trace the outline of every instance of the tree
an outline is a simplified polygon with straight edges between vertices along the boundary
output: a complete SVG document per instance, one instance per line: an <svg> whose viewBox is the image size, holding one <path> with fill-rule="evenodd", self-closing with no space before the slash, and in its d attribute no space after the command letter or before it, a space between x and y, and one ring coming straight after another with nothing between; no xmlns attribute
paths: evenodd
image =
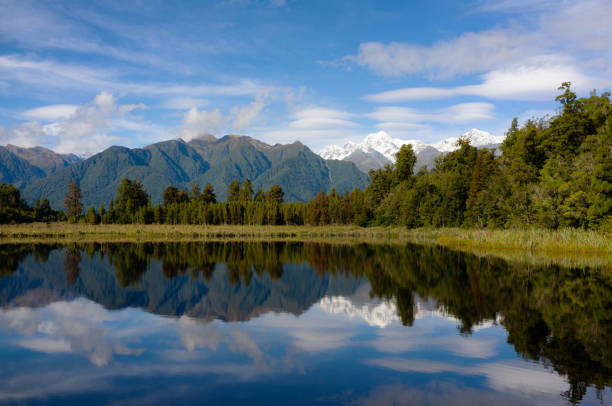
<svg viewBox="0 0 612 406"><path fill-rule="evenodd" d="M178 188L174 186L170 185L164 190L163 195L163 201L165 206L176 203L181 203L186 202L190 199L186 191Z"/></svg>
<svg viewBox="0 0 612 406"><path fill-rule="evenodd" d="M269 190L266 194L266 201L273 203L279 204L283 203L284 195L284 193L282 189L279 185L276 184L271 186Z"/></svg>
<svg viewBox="0 0 612 406"><path fill-rule="evenodd" d="M207 184L203 190L201 195L200 197L201 201L202 201L207 204L216 203L216 197L213 186L209 183L207 183Z"/></svg>
<svg viewBox="0 0 612 406"><path fill-rule="evenodd" d="M192 184L191 188L190 189L189 197L191 201L196 201L200 200L201 196L201 193L199 184Z"/></svg>
<svg viewBox="0 0 612 406"><path fill-rule="evenodd" d="M69 184L68 188L68 192L65 197L65 200L64 204L66 209L66 214L71 221L76 221L80 216L83 210L83 205L81 201L82 197L82 193L80 188L76 179L72 179Z"/></svg>
<svg viewBox="0 0 612 406"><path fill-rule="evenodd" d="M249 179L247 178L242 184L239 191L239 201L244 202L248 202L252 201L253 192L253 188L251 183Z"/></svg>
<svg viewBox="0 0 612 406"><path fill-rule="evenodd" d="M90 224L98 224L100 221L100 217L96 212L94 206L91 206L87 212L85 216L85 221Z"/></svg>
<svg viewBox="0 0 612 406"><path fill-rule="evenodd" d="M256 202L264 202L266 199L265 195L261 187L260 187L255 195L253 199Z"/></svg>
<svg viewBox="0 0 612 406"><path fill-rule="evenodd" d="M386 196L390 192L393 178L393 168L389 165L387 165L383 168L369 171L370 183L365 189L366 205L371 210L375 209Z"/></svg>
<svg viewBox="0 0 612 406"><path fill-rule="evenodd" d="M4 182L0 185L0 206L5 207L9 207L16 208L20 207L21 203L21 196L18 188L17 188L11 184L8 184Z"/></svg>
<svg viewBox="0 0 612 406"><path fill-rule="evenodd" d="M41 198L43 199L36 200L34 205L34 209L35 217L37 221L50 221L55 217L56 213L51 208L49 200L46 198Z"/></svg>
<svg viewBox="0 0 612 406"><path fill-rule="evenodd" d="M412 177L414 169L416 162L416 156L411 145L409 144L404 144L396 154L396 162L394 166L394 178L397 183L408 180Z"/></svg>
<svg viewBox="0 0 612 406"><path fill-rule="evenodd" d="M241 187L240 186L240 181L236 180L232 180L229 184L228 189L227 202L239 201L239 195Z"/></svg>
<svg viewBox="0 0 612 406"><path fill-rule="evenodd" d="M309 211L310 223L313 225L323 225L329 223L329 199L327 195L321 190L310 203L310 213Z"/></svg>
<svg viewBox="0 0 612 406"><path fill-rule="evenodd" d="M113 219L121 223L130 223L135 220L134 216L139 209L148 205L149 201L149 197L140 180L131 180L124 177L117 191L116 196L113 202Z"/></svg>

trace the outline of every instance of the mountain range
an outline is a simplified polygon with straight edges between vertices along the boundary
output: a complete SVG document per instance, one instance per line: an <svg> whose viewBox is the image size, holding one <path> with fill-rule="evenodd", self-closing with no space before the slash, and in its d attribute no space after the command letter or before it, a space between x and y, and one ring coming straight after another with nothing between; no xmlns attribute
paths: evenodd
<svg viewBox="0 0 612 406"><path fill-rule="evenodd" d="M349 142L343 146L329 145L318 156L302 143L270 145L247 136L227 135L218 139L209 134L186 142L181 139L170 140L139 148L114 146L85 159L72 154L60 154L43 147L26 148L10 145L0 147L0 181L16 185L29 203L46 196L54 208L61 208L70 181L75 178L81 187L84 206L108 205L123 178L140 179L155 204L161 202L164 189L169 185L189 189L192 184L212 184L220 201L225 200L229 181L250 179L255 189L260 187L266 190L276 183L284 189L286 201L308 201L320 190L328 191L334 188L339 191L350 190L356 187L363 188L368 184L367 171L394 162L395 154L403 144L411 144L417 156L417 168L424 166L432 167L435 158L456 148L457 138L449 138L434 144L427 144L418 140L404 140L393 138L382 131L368 136L360 143ZM504 139L473 128L462 136L469 139L473 146L496 148Z"/></svg>
<svg viewBox="0 0 612 406"><path fill-rule="evenodd" d="M504 136L495 136L485 131L472 129L459 137L452 137L433 144L427 144L419 140L405 140L393 138L383 131L368 135L361 143L348 142L344 146L328 145L318 154L326 160L339 160L353 162L363 171L380 168L395 161L395 155L404 144L411 144L417 157L416 169L426 166L432 168L435 158L442 154L450 152L456 149L456 144L459 138L467 138L472 145L478 148L497 148L504 140Z"/></svg>
<svg viewBox="0 0 612 406"><path fill-rule="evenodd" d="M300 142L287 145L270 145L246 136L228 135L218 139L212 136L205 136L186 142L180 139L161 142L141 148L111 147L86 159L81 159L73 155L62 155L41 147L23 148L12 146L0 147L0 181L11 183L19 187L28 203L46 197L54 208L62 208L69 182L73 179L77 180L83 193L83 202L85 206L107 205L114 197L121 180L125 178L141 180L154 204L161 202L164 189L170 184L188 190L193 183L202 186L209 182L214 186L218 200L226 200L228 182L235 179L242 181L249 177L256 191L259 186L265 190L276 183L284 189L286 201L308 201L320 190L328 191L333 188L340 191L366 187L369 178L351 162L334 160L324 160Z"/></svg>

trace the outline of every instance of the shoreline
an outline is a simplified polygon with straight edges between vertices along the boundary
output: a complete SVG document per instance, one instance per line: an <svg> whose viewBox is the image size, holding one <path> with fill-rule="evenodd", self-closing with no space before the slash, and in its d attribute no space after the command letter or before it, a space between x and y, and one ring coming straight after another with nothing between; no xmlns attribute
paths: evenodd
<svg viewBox="0 0 612 406"><path fill-rule="evenodd" d="M567 266L593 267L612 266L612 234L574 229L549 230L537 228L517 229L493 229L429 228L412 229L383 227L331 226L300 226L160 225L156 224L146 225L99 225L60 223L31 223L12 225L0 225L0 244L44 243L143 242L205 242L209 241L286 242L308 242L354 244L360 243L383 244L407 244L436 245L480 256L494 256L514 262L533 264L557 264Z"/></svg>

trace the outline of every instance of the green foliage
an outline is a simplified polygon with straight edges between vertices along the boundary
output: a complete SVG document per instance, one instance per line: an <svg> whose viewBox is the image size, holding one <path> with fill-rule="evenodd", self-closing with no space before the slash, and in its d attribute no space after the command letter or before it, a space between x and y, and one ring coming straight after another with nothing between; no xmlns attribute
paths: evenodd
<svg viewBox="0 0 612 406"><path fill-rule="evenodd" d="M253 194L253 189L252 184L248 178L245 180L240 187L238 200L242 202L249 202L252 200Z"/></svg>
<svg viewBox="0 0 612 406"><path fill-rule="evenodd" d="M149 205L149 197L140 180L132 180L124 178L117 190L115 199L114 199L107 215L109 222L128 223L145 223L152 217L143 214Z"/></svg>
<svg viewBox="0 0 612 406"><path fill-rule="evenodd" d="M281 187L281 186L275 184L271 186L269 190L265 195L265 200L269 202L278 204L283 203L284 199L284 193Z"/></svg>
<svg viewBox="0 0 612 406"><path fill-rule="evenodd" d="M85 221L89 224L99 224L100 222L100 217L96 212L95 208L92 205L88 210L85 215Z"/></svg>
<svg viewBox="0 0 612 406"><path fill-rule="evenodd" d="M71 222L76 222L81 215L83 208L83 204L81 201L82 197L82 193L80 188L76 179L72 179L68 186L68 192L65 197L64 203L66 210L66 214Z"/></svg>
<svg viewBox="0 0 612 406"><path fill-rule="evenodd" d="M163 196L163 202L165 206L174 203L180 203L189 201L189 197L186 191L171 185L167 187L164 191Z"/></svg>
<svg viewBox="0 0 612 406"><path fill-rule="evenodd" d="M401 146L400 150L396 153L396 161L394 167L395 182L400 183L404 181L408 181L412 177L417 158L410 144L406 144Z"/></svg>
<svg viewBox="0 0 612 406"><path fill-rule="evenodd" d="M240 181L233 179L229 184L228 189L227 202L231 202L238 201L240 197Z"/></svg>
<svg viewBox="0 0 612 406"><path fill-rule="evenodd" d="M217 199L216 198L216 193L215 195L214 189L210 183L207 183L207 184L203 190L201 195L200 198L201 201L207 204L212 203L216 203Z"/></svg>
<svg viewBox="0 0 612 406"><path fill-rule="evenodd" d="M458 149L438 158L434 169L430 172L422 171L411 177L412 156L408 148L399 152L396 164L370 173L371 182L365 191L369 222L376 224L402 224L409 227L432 226L447 226L505 227L535 225L554 229L567 226L610 230L612 226L612 108L609 92L598 96L593 92L589 98L577 98L569 83L563 83L557 100L562 104L561 113L555 117L527 121L521 128L514 118L500 149L501 155L497 156L491 151L472 148L467 140L458 140Z"/></svg>

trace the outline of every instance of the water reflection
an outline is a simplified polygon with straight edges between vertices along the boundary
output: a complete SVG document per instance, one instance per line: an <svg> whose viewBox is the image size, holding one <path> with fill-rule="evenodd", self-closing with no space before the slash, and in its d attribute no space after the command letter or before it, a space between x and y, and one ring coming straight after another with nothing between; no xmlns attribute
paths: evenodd
<svg viewBox="0 0 612 406"><path fill-rule="evenodd" d="M0 401L106 401L160 402L172 392L157 391L155 383L161 379L181 379L181 398L207 399L212 403L240 403L247 397L253 403L313 403L345 404L442 403L457 396L466 403L558 403L561 396L569 403L609 401L612 366L612 269L583 270L557 267L535 268L457 253L436 247L409 246L401 247L360 245L354 246L290 243L93 244L64 246L22 245L0 246L0 359L10 373L0 387ZM230 382L242 382L240 391L226 390ZM70 387L63 380L77 380L83 385ZM269 393L269 380L275 382L276 393ZM294 399L296 390L305 392L299 400Z"/></svg>

